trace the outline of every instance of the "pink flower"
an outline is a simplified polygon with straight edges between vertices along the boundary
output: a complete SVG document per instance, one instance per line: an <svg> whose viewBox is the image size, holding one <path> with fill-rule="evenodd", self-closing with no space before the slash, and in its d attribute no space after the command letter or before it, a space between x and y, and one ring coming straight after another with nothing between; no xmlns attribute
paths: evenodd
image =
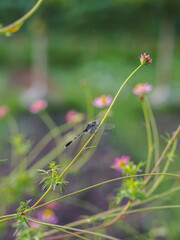
<svg viewBox="0 0 180 240"><path fill-rule="evenodd" d="M46 222L52 224L56 224L58 221L58 219L55 214L53 210L49 209L46 209L43 211L38 212L38 220L41 221Z"/></svg>
<svg viewBox="0 0 180 240"><path fill-rule="evenodd" d="M9 107L7 105L4 105L0 106L0 119L4 117L8 114L9 110Z"/></svg>
<svg viewBox="0 0 180 240"><path fill-rule="evenodd" d="M101 95L103 96L96 98L95 99L93 102L93 105L98 108L103 108L111 105L111 104L113 100L114 99L110 96Z"/></svg>
<svg viewBox="0 0 180 240"><path fill-rule="evenodd" d="M117 157L116 157L112 166L117 171L123 172L123 167L127 165L130 160L130 157L128 156L122 155L124 156L119 157L121 158Z"/></svg>
<svg viewBox="0 0 180 240"><path fill-rule="evenodd" d="M35 100L31 105L29 109L31 113L36 114L47 108L47 101L43 99L37 99L39 100Z"/></svg>
<svg viewBox="0 0 180 240"><path fill-rule="evenodd" d="M140 61L142 65L149 64L153 61L152 60L148 54L147 56L145 52L142 56L141 54Z"/></svg>
<svg viewBox="0 0 180 240"><path fill-rule="evenodd" d="M141 84L137 84L133 90L133 92L134 94L140 96L138 97L143 98L144 94L149 93L152 89L152 85L151 85L147 83L139 83Z"/></svg>
<svg viewBox="0 0 180 240"><path fill-rule="evenodd" d="M77 124L75 123L81 122L85 120L85 115L82 113L80 113L74 110L70 110L69 112L68 110L68 114L67 112L65 119L66 117L66 121L72 124Z"/></svg>

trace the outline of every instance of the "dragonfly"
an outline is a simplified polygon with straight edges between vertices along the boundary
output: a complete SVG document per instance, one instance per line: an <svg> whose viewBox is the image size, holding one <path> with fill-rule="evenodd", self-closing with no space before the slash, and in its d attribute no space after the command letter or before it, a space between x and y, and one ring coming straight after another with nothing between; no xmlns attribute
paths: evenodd
<svg viewBox="0 0 180 240"><path fill-rule="evenodd" d="M81 132L65 145L65 149L66 148L72 144L77 138L84 134L88 134L92 135L97 129L101 121L101 119L96 119L98 120L94 120L86 124L86 125L83 131ZM98 130L98 132L103 132L101 133L105 134L107 133L106 130L109 130L115 127L115 125L110 123L104 123L106 124L102 124Z"/></svg>

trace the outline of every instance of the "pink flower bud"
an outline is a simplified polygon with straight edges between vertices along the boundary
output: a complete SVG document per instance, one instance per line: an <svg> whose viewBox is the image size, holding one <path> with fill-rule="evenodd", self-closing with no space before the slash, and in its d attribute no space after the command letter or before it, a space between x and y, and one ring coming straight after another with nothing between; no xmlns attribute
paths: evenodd
<svg viewBox="0 0 180 240"><path fill-rule="evenodd" d="M47 108L47 101L43 99L37 99L39 100L35 100L31 105L29 109L31 113L36 114Z"/></svg>
<svg viewBox="0 0 180 240"><path fill-rule="evenodd" d="M0 119L4 117L8 114L9 110L9 107L7 105L4 105L0 106Z"/></svg>
<svg viewBox="0 0 180 240"><path fill-rule="evenodd" d="M153 61L152 60L148 54L147 56L145 52L142 56L141 54L140 61L142 65L149 64Z"/></svg>

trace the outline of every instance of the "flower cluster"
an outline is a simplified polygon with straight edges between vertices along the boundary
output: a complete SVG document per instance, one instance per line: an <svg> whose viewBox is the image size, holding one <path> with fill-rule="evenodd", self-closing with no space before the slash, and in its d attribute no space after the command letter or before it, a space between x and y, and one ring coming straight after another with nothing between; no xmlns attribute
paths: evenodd
<svg viewBox="0 0 180 240"><path fill-rule="evenodd" d="M152 60L149 55L148 55L145 53L141 55L140 60L140 61L142 65L149 64L153 61Z"/></svg>

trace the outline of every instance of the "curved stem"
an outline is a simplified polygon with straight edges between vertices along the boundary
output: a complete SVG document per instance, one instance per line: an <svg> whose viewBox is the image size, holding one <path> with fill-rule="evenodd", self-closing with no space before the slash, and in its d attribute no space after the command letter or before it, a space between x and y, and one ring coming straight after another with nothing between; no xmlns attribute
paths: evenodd
<svg viewBox="0 0 180 240"><path fill-rule="evenodd" d="M111 104L108 109L99 125L96 130L91 136L88 140L84 145L77 155L75 157L67 167L62 173L60 176L61 177L65 174L77 159L81 154L89 143L93 138L98 130L101 126L107 117L119 95L124 86L128 81L136 72L137 71L139 70L141 66L142 66L144 65L139 65L129 76L124 82L119 89L114 98Z"/></svg>
<svg viewBox="0 0 180 240"><path fill-rule="evenodd" d="M61 132L67 131L70 127L71 126L67 123L66 123L58 127L56 127L54 128L45 135L34 147L27 157L28 159L28 165L30 165L39 154L52 139L52 136L56 138L57 136L58 138L59 132L63 133ZM57 128L59 129L57 132ZM41 160L42 159L38 160L41 161Z"/></svg>
<svg viewBox="0 0 180 240"><path fill-rule="evenodd" d="M131 201L128 201L128 202L120 213L121 214L117 214L119 215L117 216L111 221L107 223L102 224L98 226L89 228L86 230L83 230L84 231L80 230L81 232L78 232L78 234L83 234L83 232L86 232L87 231L87 233L91 231L98 230L98 229L107 228L111 226L117 222L117 221L123 217L130 206L131 205ZM57 239L62 239L67 237L69 236L65 235L63 236L57 236L53 238L49 237L51 238L46 238L46 240ZM118 239L116 238L110 237L106 235L105 234L106 238L104 239ZM94 233L94 235L97 235L97 233ZM93 233L92 231L91 234Z"/></svg>
<svg viewBox="0 0 180 240"><path fill-rule="evenodd" d="M62 173L60 176L61 179L64 175L69 169L81 154L84 150L88 144L92 139L95 135L97 131L105 120L114 104L119 94L123 88L124 86L127 82L136 72L142 65L141 63L129 76L124 82L119 89L114 98L106 113L103 118L99 125L94 134L92 134L92 135L84 145L82 148L76 156L72 161ZM36 203L36 204L31 207L33 208L38 205L51 189L53 187L51 186L44 194Z"/></svg>
<svg viewBox="0 0 180 240"><path fill-rule="evenodd" d="M164 173L166 173L169 167L170 163L172 160L172 155L173 157L177 146L177 142L178 142L176 138L173 144L172 148L169 154L168 154L169 156L163 170ZM164 177L165 176L160 176L153 185L149 191L147 195L149 196L150 195L155 191L162 181Z"/></svg>
<svg viewBox="0 0 180 240"><path fill-rule="evenodd" d="M118 212L122 210L122 206L117 208L105 211L94 215L88 218L82 220L78 220L74 222L67 224L67 226L76 226L84 224L91 223L93 220L90 219L97 219L108 218L108 215L114 216L116 215L117 217ZM138 200L132 203L131 207L136 207L140 205L142 205L155 200L159 198L161 198L165 196L168 196L173 193L180 190L180 188L179 186L170 190L153 196L148 198L148 199L142 201ZM54 230L51 230L45 233L44 232L44 236L51 236L51 235L56 233L58 231ZM126 212L129 213L129 211Z"/></svg>
<svg viewBox="0 0 180 240"><path fill-rule="evenodd" d="M52 189L52 185L50 185L50 186L43 195L44 196L40 196L42 197L31 207L31 210L35 208L45 197L50 191Z"/></svg>
<svg viewBox="0 0 180 240"><path fill-rule="evenodd" d="M103 185L107 183L109 183L120 180L125 179L137 177L151 176L166 175L166 176L180 178L180 175L176 174L166 173L151 173L149 174L144 174L128 176L121 177L117 178L102 182L92 186L85 188L69 194L63 196L47 202L38 206L37 206L44 198L48 193L51 190L52 186L49 187L49 188L44 194L31 208L32 209L25 210L24 213L25 214L44 206L45 206L51 203L58 201L67 197L69 197L87 190L89 190L96 187ZM16 216L18 214L13 214L9 215L1 216L0 219L5 219L9 220ZM118 208L109 211L109 210L107 211L108 213L121 210ZM169 191L170 193L176 190L175 188L175 190L171 190ZM152 200L154 199L152 196ZM179 188L176 189L179 190ZM143 204L145 202L144 200ZM162 195L161 193L160 196ZM100 213L99 215L101 215Z"/></svg>
<svg viewBox="0 0 180 240"><path fill-rule="evenodd" d="M12 23L2 28L0 28L0 33L5 33L10 29L17 26L18 25L23 24L24 20L25 21L33 15L37 10L40 6L42 4L43 0L38 0L38 2L34 5L32 9L25 14L24 16Z"/></svg>
<svg viewBox="0 0 180 240"><path fill-rule="evenodd" d="M67 197L69 197L82 192L85 191L92 189L96 187L98 187L108 183L110 183L121 180L126 179L138 177L153 176L163 175L171 177L180 177L180 175L176 174L166 173L151 173L153 174L149 173L151 174L143 174L127 176L117 178L108 180L94 185L88 187L69 194L63 196L47 202L38 206L36 204L36 207L33 206L33 210L35 210L39 208L47 205L54 202L58 201ZM28 210L27 210L23 213L27 213L31 211L32 209Z"/></svg>
<svg viewBox="0 0 180 240"><path fill-rule="evenodd" d="M159 139L157 126L152 110L150 105L146 97L145 100L148 112L149 118L151 124L153 137L154 141L155 159L155 161L156 163L159 157Z"/></svg>
<svg viewBox="0 0 180 240"><path fill-rule="evenodd" d="M169 148L172 144L175 139L175 137L176 139L180 131L180 125L179 125L175 132L173 134L171 138L165 148L160 157L156 163L154 167L151 172L152 173L154 173L157 169L162 161L165 155ZM152 176L153 175L149 175L146 179L143 185L144 186L148 183Z"/></svg>
<svg viewBox="0 0 180 240"><path fill-rule="evenodd" d="M47 223L39 221L35 219L25 215L24 217L29 220L38 224L44 225L55 229L62 232L67 233L68 235L77 237L81 239L87 240L89 239L80 236L76 234L70 232L63 229L63 225L62 227L58 225L52 224Z"/></svg>
<svg viewBox="0 0 180 240"><path fill-rule="evenodd" d="M72 231L78 231L80 232L73 234L75 233L70 233L70 235L75 236L76 236L83 239L87 239L88 238L84 238L76 234L88 234L101 237L104 237L104 239L119 240L116 238L112 237L99 233L89 231L75 228L59 225L51 224L42 222L28 216L24 216L29 220L35 222L39 224L45 225L50 227L55 228L58 230L62 231L66 231L66 229ZM56 239L55 237L52 238ZM43 237L45 237L44 235Z"/></svg>
<svg viewBox="0 0 180 240"><path fill-rule="evenodd" d="M147 134L148 150L147 162L146 166L145 173L148 173L150 171L152 156L152 149L153 151L152 144L152 140L151 127L150 125L148 113L146 104L144 100L144 98L141 99L142 105L145 121Z"/></svg>

